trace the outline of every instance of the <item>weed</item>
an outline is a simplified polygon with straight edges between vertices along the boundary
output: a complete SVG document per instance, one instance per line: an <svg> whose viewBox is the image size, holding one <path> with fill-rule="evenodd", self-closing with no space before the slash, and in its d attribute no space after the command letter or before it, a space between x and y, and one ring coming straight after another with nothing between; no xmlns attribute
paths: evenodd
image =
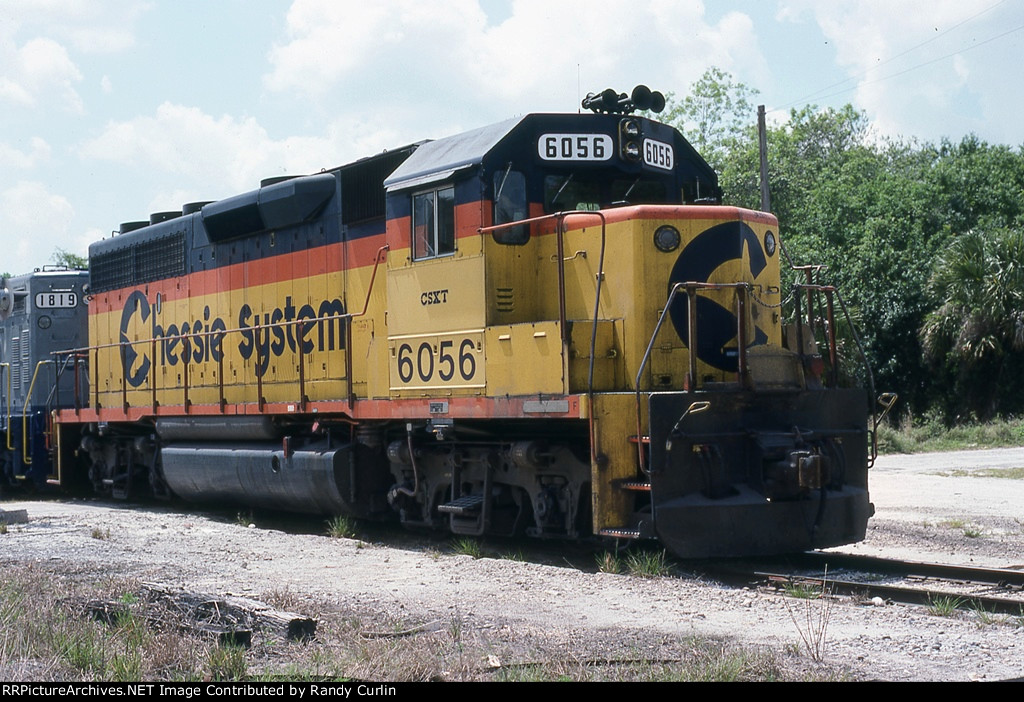
<svg viewBox="0 0 1024 702"><path fill-rule="evenodd" d="M966 526L966 522L964 520L956 518L952 518L939 522L939 526L948 528L953 529L962 529Z"/></svg>
<svg viewBox="0 0 1024 702"><path fill-rule="evenodd" d="M984 627L1006 622L1006 617L998 616L993 613L988 611L983 606L979 605L974 609L974 614L979 627Z"/></svg>
<svg viewBox="0 0 1024 702"><path fill-rule="evenodd" d="M466 555L476 559L483 557L483 551L481 543L476 539L466 537L459 539L453 542L452 547L453 552L459 555Z"/></svg>
<svg viewBox="0 0 1024 702"><path fill-rule="evenodd" d="M522 550L518 549L514 551L507 552L501 557L505 560L509 560L519 562L525 562L526 558Z"/></svg>
<svg viewBox="0 0 1024 702"><path fill-rule="evenodd" d="M964 535L968 538L978 538L983 536L983 532L980 528L972 526L966 526L963 530Z"/></svg>
<svg viewBox="0 0 1024 702"><path fill-rule="evenodd" d="M617 553L606 552L595 555L597 567L599 572L613 574L618 574L622 572L623 568L622 560Z"/></svg>
<svg viewBox="0 0 1024 702"><path fill-rule="evenodd" d="M458 669L464 676L466 668L464 660L465 652L465 647L463 639L463 625L461 617L457 611L451 616L449 624L448 631L458 659Z"/></svg>
<svg viewBox="0 0 1024 702"><path fill-rule="evenodd" d="M237 680L245 680L248 668L245 656L243 647L227 645L214 647L209 651L205 661L206 677L214 682Z"/></svg>
<svg viewBox="0 0 1024 702"><path fill-rule="evenodd" d="M238 526L247 527L255 527L255 519L254 512L250 510L251 511L241 511L237 513L235 521Z"/></svg>
<svg viewBox="0 0 1024 702"><path fill-rule="evenodd" d="M0 521L0 534L7 534L8 532L8 527L7 522L3 521Z"/></svg>
<svg viewBox="0 0 1024 702"><path fill-rule="evenodd" d="M822 588L817 584L809 582L795 582L789 581L783 587L783 591L786 596L798 599L818 599L822 597Z"/></svg>
<svg viewBox="0 0 1024 702"><path fill-rule="evenodd" d="M333 538L343 538L350 539L355 537L356 533L356 525L354 520L348 517L339 515L334 517L326 522L327 534Z"/></svg>
<svg viewBox="0 0 1024 702"><path fill-rule="evenodd" d="M98 527L93 527L91 534L92 538L98 540L109 540L111 536L110 530L108 529L104 530Z"/></svg>
<svg viewBox="0 0 1024 702"><path fill-rule="evenodd" d="M667 563L667 552L663 550L659 552L641 551L630 553L626 560L626 567L631 575L648 578L659 577L671 574L671 566Z"/></svg>
<svg viewBox="0 0 1024 702"><path fill-rule="evenodd" d="M102 677L106 671L106 652L100 629L96 625L80 626L72 626L68 621L61 621L62 626L53 631L53 643L58 659L82 673L89 673Z"/></svg>
<svg viewBox="0 0 1024 702"><path fill-rule="evenodd" d="M802 613L795 612L787 598L783 600L808 654L815 662L821 662L824 658L827 641L827 633L831 615L833 600L827 581L827 569L821 585L798 583L793 584L792 594L789 587L786 593L803 600Z"/></svg>
<svg viewBox="0 0 1024 702"><path fill-rule="evenodd" d="M928 609L929 613L935 616L948 617L953 616L964 603L964 599L953 596L940 596L933 599L929 597L929 602Z"/></svg>

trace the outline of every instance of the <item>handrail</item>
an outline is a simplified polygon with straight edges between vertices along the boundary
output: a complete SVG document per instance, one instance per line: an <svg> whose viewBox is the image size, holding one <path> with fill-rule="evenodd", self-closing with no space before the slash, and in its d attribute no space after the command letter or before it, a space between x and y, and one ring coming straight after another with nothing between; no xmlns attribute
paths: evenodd
<svg viewBox="0 0 1024 702"><path fill-rule="evenodd" d="M53 360L42 360L37 363L23 404L22 421L23 461L24 465L31 465L32 460L29 454L28 429L28 411L35 384L39 374L40 368L45 365L54 364Z"/></svg>
<svg viewBox="0 0 1024 702"><path fill-rule="evenodd" d="M604 274L603 265L606 237L606 216L602 211L580 210L570 210L484 227L478 227L477 232L481 234L490 233L515 227L549 221L555 221L556 247L556 257L558 265L558 297L560 330L563 343L568 343L567 316L565 305L564 249L565 221L569 216L595 216L601 218L601 249L599 260L595 306L595 329L592 334L591 360L596 344L596 326L601 286ZM592 387L592 368L588 384Z"/></svg>
<svg viewBox="0 0 1024 702"><path fill-rule="evenodd" d="M0 370L7 369L5 374L7 381L7 389L6 396L7 400L6 421L6 449L13 452L13 446L11 432L11 394L12 390L11 383L11 365L8 361L0 364Z"/></svg>
<svg viewBox="0 0 1024 702"><path fill-rule="evenodd" d="M870 396L874 400L870 407L872 422L870 433L870 453L868 457L868 468L872 467L877 457L877 430L880 423L892 408L898 398L896 394L887 392L877 396L872 370L862 343L845 302L837 287L810 283L805 284L795 283L792 288L795 305L795 317L797 324L797 342L801 355L803 350L799 291L806 291L808 302L808 324L813 334L813 292L824 293L826 297L827 331L827 341L829 349L830 377L833 386L838 385L838 358L835 328L833 294L838 302L845 318L865 372ZM823 266L800 266L793 269L805 271L810 282L812 273L824 268ZM877 408L879 405L883 408L880 415Z"/></svg>
<svg viewBox="0 0 1024 702"><path fill-rule="evenodd" d="M606 249L606 239L607 219L603 211L571 210L485 227L478 228L478 233L483 234L519 226L553 220L555 221L556 246L558 269L559 323L564 352L569 342L565 294L565 275L564 236L566 232L565 221L569 216L595 216L601 219L601 240L597 274L593 317L589 353L587 388L591 460L596 461L596 442L593 412L594 378L597 329L599 319L601 294L604 275L604 261ZM570 260L575 259L581 252L577 252Z"/></svg>
<svg viewBox="0 0 1024 702"><path fill-rule="evenodd" d="M687 297L688 348L689 366L685 387L688 392L696 391L699 383L697 376L697 339L696 308L697 293L701 290L712 290L735 289L737 293L737 331L738 349L737 368L738 380L742 387L746 387L748 380L746 364L746 320L745 315L746 295L753 286L748 282L725 283L713 283L689 281L675 283L672 287L649 341L635 378L635 389L637 444L639 467L643 473L649 474L643 447L642 436L641 383L657 337L671 308L677 294L685 290Z"/></svg>

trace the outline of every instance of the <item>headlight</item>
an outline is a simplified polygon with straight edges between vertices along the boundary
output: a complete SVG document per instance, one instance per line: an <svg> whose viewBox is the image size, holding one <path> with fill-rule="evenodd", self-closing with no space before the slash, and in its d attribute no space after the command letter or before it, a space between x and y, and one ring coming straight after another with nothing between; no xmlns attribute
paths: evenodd
<svg viewBox="0 0 1024 702"><path fill-rule="evenodd" d="M629 137L638 137L640 134L639 122L634 119L627 119L622 121L620 126L622 135Z"/></svg>
<svg viewBox="0 0 1024 702"><path fill-rule="evenodd" d="M674 227L670 225L663 225L656 230L654 234L654 243L657 249L666 253L676 250L681 242L681 236L678 230Z"/></svg>
<svg viewBox="0 0 1024 702"><path fill-rule="evenodd" d="M768 231L764 236L764 248L768 256L773 256L776 250L777 244L776 237L772 231Z"/></svg>

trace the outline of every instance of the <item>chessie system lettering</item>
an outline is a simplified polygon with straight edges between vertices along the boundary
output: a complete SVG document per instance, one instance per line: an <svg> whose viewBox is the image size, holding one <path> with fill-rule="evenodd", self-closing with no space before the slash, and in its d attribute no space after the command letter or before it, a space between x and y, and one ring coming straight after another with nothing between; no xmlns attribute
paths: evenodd
<svg viewBox="0 0 1024 702"><path fill-rule="evenodd" d="M191 363L220 362L224 354L225 339L238 338L237 350L242 359L253 362L257 375L262 376L266 371L272 358L295 353L300 350L304 354L345 349L345 304L338 298L322 301L315 307L309 303L296 308L290 296L286 297L284 305L269 311L254 311L248 303L239 308L236 329L230 329L222 318L213 315L209 306L205 306L198 319L181 321L160 319L143 292L135 290L126 300L121 314L120 333L122 370L127 383L133 387L143 386L155 365L172 366ZM129 330L140 323L149 325L150 338L134 342L129 336Z"/></svg>

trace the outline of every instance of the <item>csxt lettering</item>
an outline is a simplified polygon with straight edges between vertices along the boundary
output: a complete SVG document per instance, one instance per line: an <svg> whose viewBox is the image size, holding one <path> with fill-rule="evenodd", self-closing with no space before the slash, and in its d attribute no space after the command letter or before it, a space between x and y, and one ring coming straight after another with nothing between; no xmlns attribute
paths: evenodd
<svg viewBox="0 0 1024 702"><path fill-rule="evenodd" d="M448 289L444 289L442 290L428 291L421 293L421 305L428 306L426 305L442 304L447 302Z"/></svg>

